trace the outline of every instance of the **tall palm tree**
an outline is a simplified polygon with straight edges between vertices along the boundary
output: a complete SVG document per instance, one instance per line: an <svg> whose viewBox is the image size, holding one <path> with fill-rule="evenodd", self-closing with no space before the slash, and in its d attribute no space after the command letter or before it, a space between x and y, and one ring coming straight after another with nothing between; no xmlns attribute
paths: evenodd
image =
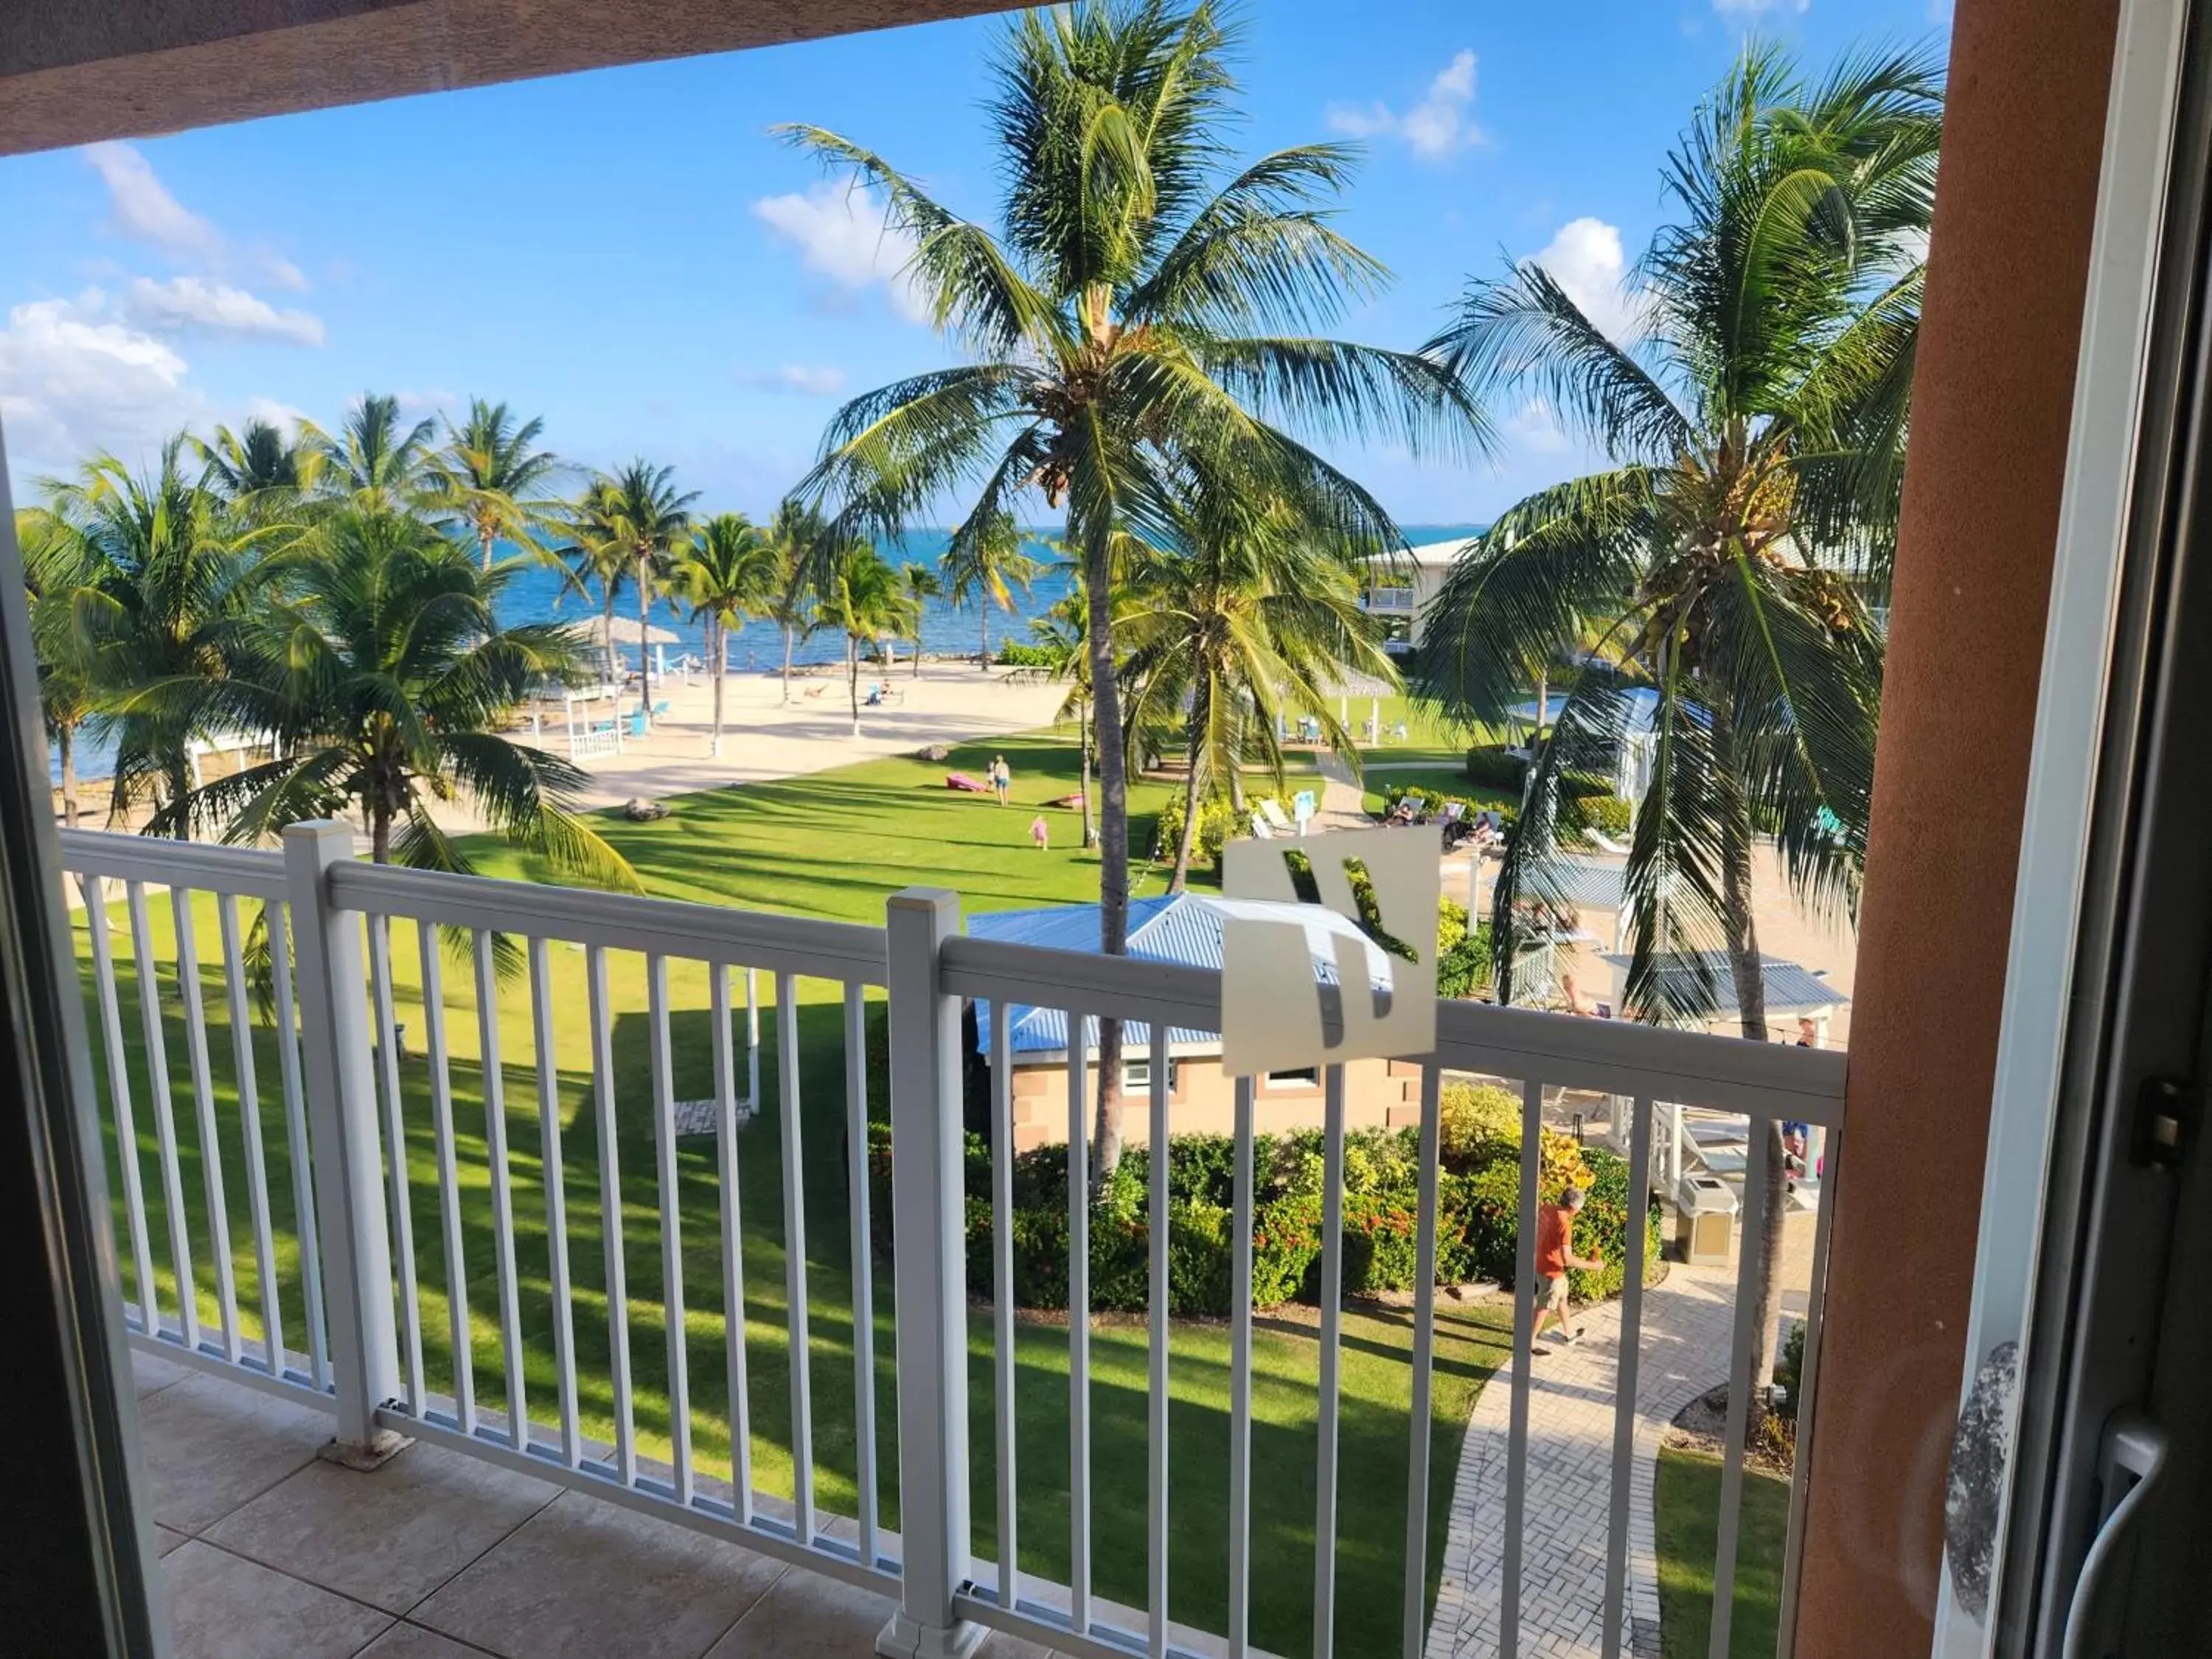
<svg viewBox="0 0 2212 1659"><path fill-rule="evenodd" d="M1354 735L1330 714L1328 687L1354 672L1396 681L1379 626L1360 606L1363 572L1356 561L1343 559L1272 502L1255 500L1206 474L1196 468L1174 513L1174 539L1164 549L1127 559L1121 628L1129 652L1120 671L1130 690L1130 724L1179 714L1187 755L1183 818L1169 891L1185 890L1202 797L1224 781L1237 797L1243 768L1253 757L1268 765L1282 787L1281 717L1287 708L1320 708L1328 743L1358 763Z"/></svg>
<svg viewBox="0 0 2212 1659"><path fill-rule="evenodd" d="M965 526L971 533L956 538L940 563L954 605L975 604L979 621L979 667L987 673L990 671L989 611L993 605L1004 613L1014 609L1013 589L1027 592L1041 564L1023 550L1021 534L1010 515L1002 514L994 520Z"/></svg>
<svg viewBox="0 0 2212 1659"><path fill-rule="evenodd" d="M617 600L633 574L632 554L616 522L612 489L608 481L598 478L588 484L575 501L561 510L558 521L566 542L550 550L553 558L565 577L559 599L572 592L587 603L598 600L601 613L599 646L602 654L602 674L607 684L619 685L622 672L613 630Z"/></svg>
<svg viewBox="0 0 2212 1659"><path fill-rule="evenodd" d="M1328 212L1352 172L1352 151L1333 143L1291 148L1233 170L1219 134L1237 88L1229 68L1235 33L1213 0L1085 0L1012 20L997 57L990 115L1006 182L998 233L958 218L876 153L821 127L785 128L790 140L885 198L890 222L917 246L904 275L973 362L910 377L848 403L833 419L804 494L832 503L846 520L889 532L951 490L979 490L956 537L1006 516L1032 492L1066 517L1066 538L1085 563L1101 775L1101 949L1126 951L1128 890L1125 737L1114 665L1110 550L1116 533L1158 529L1170 503L1175 458L1194 441L1214 448L1254 495L1282 496L1334 534L1378 553L1401 540L1381 503L1276 422L1327 437L1370 436L1421 449L1437 441L1464 451L1485 429L1459 381L1429 358L1324 338L1313 332L1383 287L1386 268L1331 228ZM1120 1154L1119 1022L1102 1022L1097 1178Z"/></svg>
<svg viewBox="0 0 2212 1659"><path fill-rule="evenodd" d="M1625 881L1632 952L1625 1001L1640 1018L1701 1023L1719 1007L1726 974L1745 1037L1767 1036L1751 874L1757 842L1771 838L1795 890L1809 904L1855 913L1870 792L1882 647L1859 590L1886 579L1893 537L1942 94L1936 65L1918 53L1851 56L1809 84L1778 51L1753 46L1701 108L1665 173L1681 218L1657 232L1640 265L1643 338L1626 345L1607 336L1548 274L1531 264L1471 284L1437 347L1485 397L1537 395L1611 464L1606 470L1543 489L1511 507L1460 559L1427 614L1422 690L1450 715L1496 720L1547 664L1571 666L1565 696L1531 772L1495 902L1501 996L1510 996L1515 900L1563 901L1557 849L1584 826L1576 801L1558 787L1565 769L1606 766L1649 707L1651 782L1638 807ZM1770 1380L1778 1286L1767 1249L1756 1382ZM1784 1191L1778 1127L1768 1162L1767 1216L1778 1243Z"/></svg>
<svg viewBox="0 0 2212 1659"><path fill-rule="evenodd" d="M431 457L435 425L428 417L408 425L402 422L396 396L365 392L351 409L336 434L316 434L322 454L320 483L324 491L376 511L399 512L421 502L432 485Z"/></svg>
<svg viewBox="0 0 2212 1659"><path fill-rule="evenodd" d="M921 627L927 614L927 601L940 596L945 589L939 572L927 565L908 562L901 566L900 574L911 605L907 636L912 646L912 677L919 679L922 664Z"/></svg>
<svg viewBox="0 0 2212 1659"><path fill-rule="evenodd" d="M919 602L912 597L899 571L893 568L869 543L854 540L840 550L825 573L817 605L823 623L844 633L853 735L860 735L859 664L863 646L905 632Z"/></svg>
<svg viewBox="0 0 2212 1659"><path fill-rule="evenodd" d="M690 510L699 492L678 492L672 481L672 467L655 467L641 458L634 460L605 481L607 488L598 501L610 533L630 561L639 615L640 716L647 732L652 725L649 662L650 611L654 589L672 570L675 556L689 537L691 520Z"/></svg>
<svg viewBox="0 0 2212 1659"><path fill-rule="evenodd" d="M84 667L95 705L117 738L109 815L121 816L132 800L149 795L173 809L192 788L190 744L214 729L240 725L229 682L240 633L276 568L263 554L281 532L275 526L243 526L228 519L215 492L183 466L184 437L168 441L153 472L137 476L110 454L96 455L72 481L46 481L49 510L76 541L78 568L68 602L89 655ZM164 823L181 837L186 825L173 813Z"/></svg>
<svg viewBox="0 0 2212 1659"><path fill-rule="evenodd" d="M535 553L537 535L550 520L556 504L543 494L562 465L552 453L533 447L543 433L543 418L519 421L506 404L473 398L466 419L458 426L447 419L445 444L429 460L431 487L438 508L476 537L483 569L492 568L494 544L502 538Z"/></svg>
<svg viewBox="0 0 2212 1659"><path fill-rule="evenodd" d="M286 560L285 580L258 611L240 642L234 698L279 737L278 757L204 785L169 811L174 818L216 830L227 842L252 844L276 836L286 825L354 805L368 830L375 862L468 873L469 855L436 822L434 806L459 801L512 842L543 854L564 872L629 890L641 890L628 863L571 809L586 775L566 759L500 736L492 726L542 678L575 678L584 652L569 631L545 623L501 629L495 603L515 568L481 571L472 553L416 519L348 507Z"/></svg>
<svg viewBox="0 0 2212 1659"><path fill-rule="evenodd" d="M780 503L765 535L777 558L779 576L763 614L777 625L782 638L781 696L785 705L791 702L791 683L796 644L818 625L813 610L816 578L823 559L820 552L831 545L828 524L818 510L791 497Z"/></svg>
<svg viewBox="0 0 2212 1659"><path fill-rule="evenodd" d="M692 620L705 623L708 665L713 688L713 721L709 755L720 757L724 718L727 631L754 616L764 614L778 588L781 570L775 547L741 514L725 513L705 520L678 562L673 577L674 592L690 605Z"/></svg>

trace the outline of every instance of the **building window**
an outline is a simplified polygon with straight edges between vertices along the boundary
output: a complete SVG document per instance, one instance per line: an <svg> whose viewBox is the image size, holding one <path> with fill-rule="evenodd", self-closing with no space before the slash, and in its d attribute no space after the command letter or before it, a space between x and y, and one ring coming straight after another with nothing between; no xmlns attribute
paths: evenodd
<svg viewBox="0 0 2212 1659"><path fill-rule="evenodd" d="M1122 1067L1122 1088L1125 1095L1148 1093L1152 1085L1152 1060L1147 1057L1124 1060ZM1177 1084L1177 1062L1171 1057L1168 1063L1167 1090L1171 1097Z"/></svg>
<svg viewBox="0 0 2212 1659"><path fill-rule="evenodd" d="M1316 1066L1267 1073L1263 1076L1262 1087L1267 1090L1309 1090L1319 1087L1319 1069Z"/></svg>

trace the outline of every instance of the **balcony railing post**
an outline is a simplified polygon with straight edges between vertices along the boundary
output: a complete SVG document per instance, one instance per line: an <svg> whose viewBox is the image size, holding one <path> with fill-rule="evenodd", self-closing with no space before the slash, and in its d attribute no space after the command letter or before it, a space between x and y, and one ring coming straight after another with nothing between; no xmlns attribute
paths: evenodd
<svg viewBox="0 0 2212 1659"><path fill-rule="evenodd" d="M969 1579L967 1346L958 1000L939 989L940 948L961 927L957 896L941 890L912 887L891 896L887 904L890 1068L902 1575L900 1608L878 1639L878 1652L906 1659L964 1659L982 1643L984 1627L957 1617L953 1598Z"/></svg>
<svg viewBox="0 0 2212 1659"><path fill-rule="evenodd" d="M398 1394L398 1366L381 1150L376 1121L362 945L358 925L330 902L328 872L353 856L352 830L340 823L320 821L288 826L283 841L302 1029L303 1083L307 1105L331 1362L337 1398L335 1460L364 1468L380 1463L408 1442L375 1422L376 1409Z"/></svg>

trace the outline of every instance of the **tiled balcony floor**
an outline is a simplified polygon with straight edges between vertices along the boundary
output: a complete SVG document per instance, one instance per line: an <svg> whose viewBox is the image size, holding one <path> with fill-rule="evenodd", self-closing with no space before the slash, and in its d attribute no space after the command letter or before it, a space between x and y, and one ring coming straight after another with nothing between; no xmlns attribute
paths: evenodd
<svg viewBox="0 0 2212 1659"><path fill-rule="evenodd" d="M869 1655L892 1609L888 1599L553 1485L428 1444L416 1444L373 1474L358 1474L316 1459L331 1429L327 1415L143 1353L135 1357L149 1491L179 1659L829 1659ZM988 1659L1045 1659L1043 1649L997 1636L982 1650Z"/></svg>

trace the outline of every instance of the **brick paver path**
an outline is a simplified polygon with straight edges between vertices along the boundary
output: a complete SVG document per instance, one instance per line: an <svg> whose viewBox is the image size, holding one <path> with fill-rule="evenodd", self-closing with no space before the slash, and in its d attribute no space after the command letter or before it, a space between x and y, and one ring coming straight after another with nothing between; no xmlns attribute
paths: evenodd
<svg viewBox="0 0 2212 1659"><path fill-rule="evenodd" d="M1579 1310L1585 1336L1565 1352L1540 1342L1532 1370L1520 1653L1547 1659L1601 1656L1620 1310L1617 1300ZM1682 1406L1725 1379L1731 1334L1734 1269L1694 1268L1674 1263L1663 1284L1646 1289L1643 1310L1635 1455L1632 1466L1627 1613L1622 1651L1657 1659L1660 1650L1653 1505L1656 1461L1662 1434ZM1427 1636L1425 1659L1486 1659L1498 1655L1511 1370L1497 1372L1478 1398L1462 1447L1437 1601Z"/></svg>

